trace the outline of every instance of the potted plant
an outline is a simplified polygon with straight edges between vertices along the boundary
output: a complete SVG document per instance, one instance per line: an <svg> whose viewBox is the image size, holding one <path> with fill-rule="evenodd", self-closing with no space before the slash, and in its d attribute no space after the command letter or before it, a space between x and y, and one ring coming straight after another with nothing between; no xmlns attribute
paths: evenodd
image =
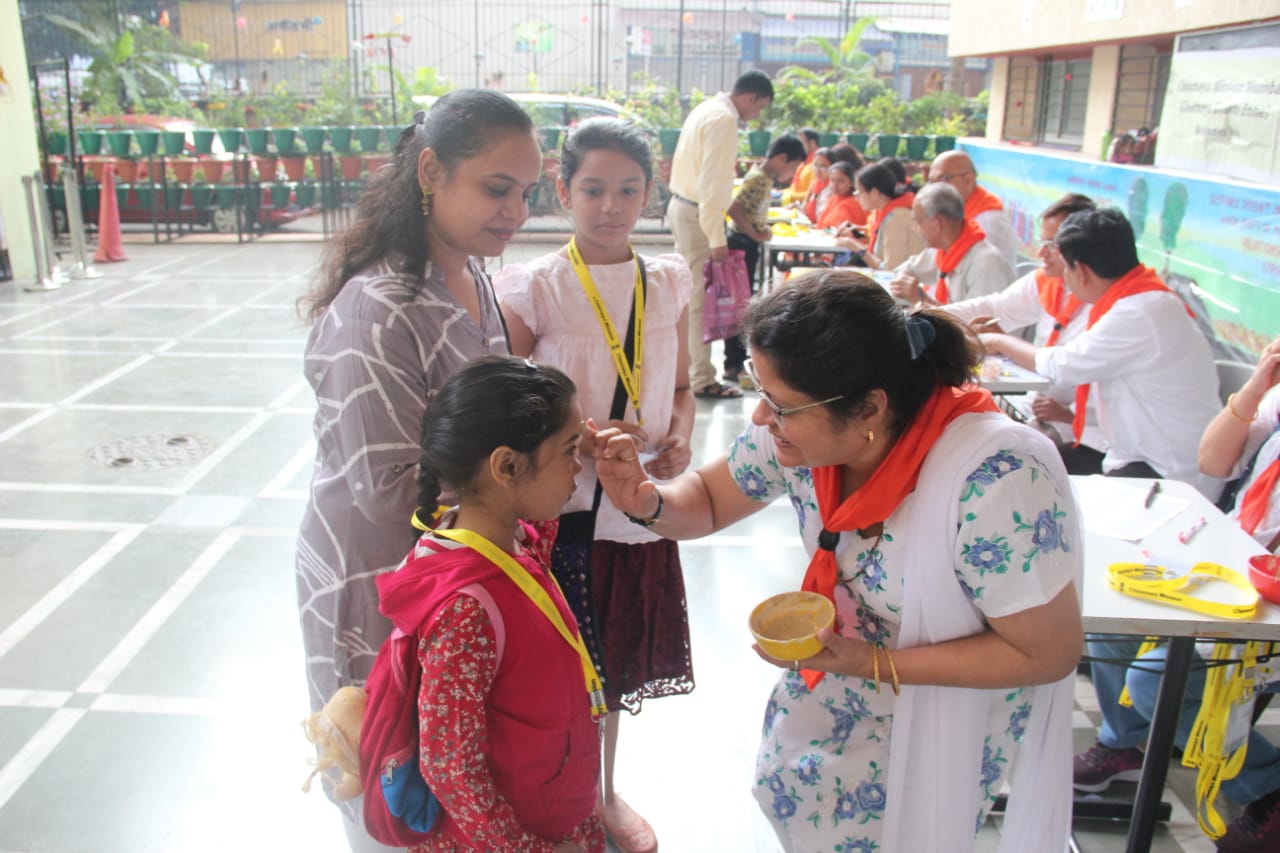
<svg viewBox="0 0 1280 853"><path fill-rule="evenodd" d="M347 154L352 151L355 129L353 126L345 125L343 126L334 126L329 128L329 134L331 143L335 152L341 154Z"/></svg>
<svg viewBox="0 0 1280 853"><path fill-rule="evenodd" d="M356 136L361 148L361 152L366 154L376 152L379 147L382 134L382 127L376 126L361 126L355 128Z"/></svg>
<svg viewBox="0 0 1280 853"><path fill-rule="evenodd" d="M205 180L212 184L216 184L222 179L226 165L226 161L211 157L199 160L199 165Z"/></svg>
<svg viewBox="0 0 1280 853"><path fill-rule="evenodd" d="M186 135L185 131L163 131L161 134L161 139L165 156L180 156L184 154L186 149Z"/></svg>
<svg viewBox="0 0 1280 853"><path fill-rule="evenodd" d="M193 178L197 161L193 158L172 158L167 161L167 166L172 173L175 181L181 184L190 184Z"/></svg>
<svg viewBox="0 0 1280 853"><path fill-rule="evenodd" d="M279 158L273 155L258 155L253 157L253 161L258 174L261 181L266 182L274 181L279 167Z"/></svg>
<svg viewBox="0 0 1280 853"><path fill-rule="evenodd" d="M294 154L295 155L283 156L279 159L288 180L296 182L302 180L305 174L307 163L306 155Z"/></svg>

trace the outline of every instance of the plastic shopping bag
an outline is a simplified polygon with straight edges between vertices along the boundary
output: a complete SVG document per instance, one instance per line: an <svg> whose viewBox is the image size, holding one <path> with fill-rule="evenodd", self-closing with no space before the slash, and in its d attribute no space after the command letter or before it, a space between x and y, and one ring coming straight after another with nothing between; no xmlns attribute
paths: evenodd
<svg viewBox="0 0 1280 853"><path fill-rule="evenodd" d="M703 268L705 295L703 314L703 343L734 336L741 332L746 309L751 297L751 284L745 261L745 251L729 249L727 259L720 264L708 259Z"/></svg>

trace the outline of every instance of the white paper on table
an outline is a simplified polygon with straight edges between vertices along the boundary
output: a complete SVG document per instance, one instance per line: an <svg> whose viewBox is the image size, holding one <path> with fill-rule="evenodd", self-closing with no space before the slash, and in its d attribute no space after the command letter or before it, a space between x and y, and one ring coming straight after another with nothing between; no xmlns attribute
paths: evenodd
<svg viewBox="0 0 1280 853"><path fill-rule="evenodd" d="M1158 493L1150 508L1143 506L1150 489L1150 484L1139 487L1131 484L1124 479L1095 475L1072 480L1086 531L1127 541L1139 541L1176 516L1190 505L1188 501L1173 496L1163 490Z"/></svg>

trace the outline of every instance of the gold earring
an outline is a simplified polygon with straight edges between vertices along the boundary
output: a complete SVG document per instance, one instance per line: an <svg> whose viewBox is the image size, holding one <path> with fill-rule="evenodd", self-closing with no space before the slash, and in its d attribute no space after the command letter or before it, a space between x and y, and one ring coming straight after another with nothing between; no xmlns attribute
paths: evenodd
<svg viewBox="0 0 1280 853"><path fill-rule="evenodd" d="M430 216L431 206L431 191L429 186L423 184L422 189L421 210L424 217L425 218Z"/></svg>
<svg viewBox="0 0 1280 853"><path fill-rule="evenodd" d="M875 435L873 430L867 430L864 435L869 444L870 443L874 442Z"/></svg>

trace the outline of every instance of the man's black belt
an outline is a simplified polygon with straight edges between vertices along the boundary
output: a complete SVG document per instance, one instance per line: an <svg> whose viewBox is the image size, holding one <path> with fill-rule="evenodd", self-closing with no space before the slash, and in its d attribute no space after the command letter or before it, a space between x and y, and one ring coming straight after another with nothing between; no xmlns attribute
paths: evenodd
<svg viewBox="0 0 1280 853"><path fill-rule="evenodd" d="M691 205L696 207L698 203L692 200L682 196L676 193L672 192L671 197L676 200L685 204Z"/></svg>

